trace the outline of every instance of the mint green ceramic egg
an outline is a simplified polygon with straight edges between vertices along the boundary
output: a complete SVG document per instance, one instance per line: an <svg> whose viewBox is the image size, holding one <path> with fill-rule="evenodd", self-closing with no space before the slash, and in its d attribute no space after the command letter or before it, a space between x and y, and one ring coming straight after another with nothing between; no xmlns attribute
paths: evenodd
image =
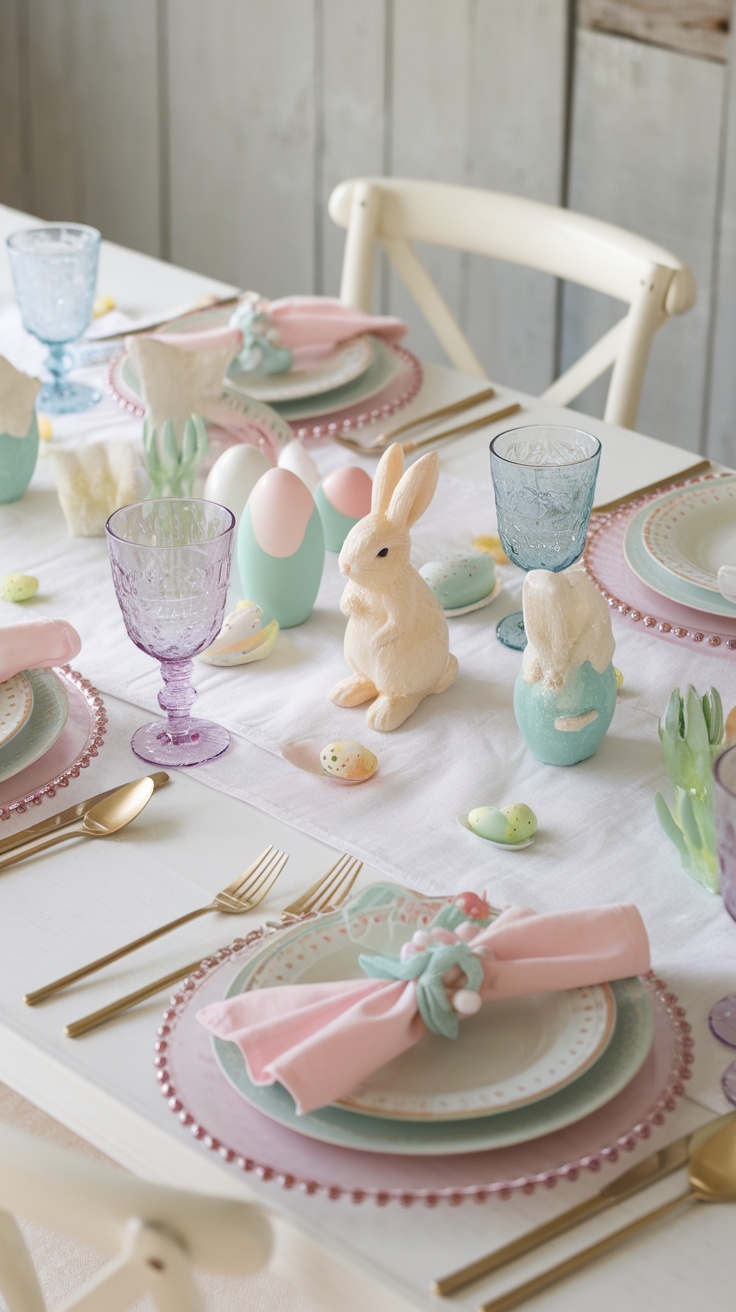
<svg viewBox="0 0 736 1312"><path fill-rule="evenodd" d="M320 516L311 494L302 481L288 469L274 468L265 473L253 489L242 514L237 536L237 560L242 590L245 596L261 608L267 621L275 619L283 630L303 623L310 615L319 589L324 561L324 536Z"/></svg>

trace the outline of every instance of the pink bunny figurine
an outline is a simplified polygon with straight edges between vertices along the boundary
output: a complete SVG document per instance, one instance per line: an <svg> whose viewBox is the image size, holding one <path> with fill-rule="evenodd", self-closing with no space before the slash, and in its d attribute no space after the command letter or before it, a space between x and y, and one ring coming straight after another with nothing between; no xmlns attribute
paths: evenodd
<svg viewBox="0 0 736 1312"><path fill-rule="evenodd" d="M367 726L383 732L399 728L427 695L444 691L455 682L459 662L450 652L446 615L427 583L410 564L410 529L428 507L436 488L439 470L437 452L426 454L403 473L403 449L396 443L386 450L377 468L372 491L371 512L351 528L339 556L339 567L348 580L341 601L341 609L348 618L344 647L346 661L354 673L335 686L328 696L339 706L353 707L377 697L366 718Z"/></svg>

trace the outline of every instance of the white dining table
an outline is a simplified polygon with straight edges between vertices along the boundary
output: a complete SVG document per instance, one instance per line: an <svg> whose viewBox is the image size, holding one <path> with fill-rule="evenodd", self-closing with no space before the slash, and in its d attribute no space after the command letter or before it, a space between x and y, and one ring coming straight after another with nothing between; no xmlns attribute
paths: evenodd
<svg viewBox="0 0 736 1312"><path fill-rule="evenodd" d="M714 683L728 708L736 702L736 654L701 652L694 643L672 644L615 613L616 663L625 671L624 693L604 750L574 771L532 768L517 739L510 705L518 657L499 646L493 633L496 617L518 604L522 575L511 566L503 568L504 596L488 610L485 632L490 692L476 682L474 696L493 697L497 712L487 742L501 742L480 792L512 783L520 801L531 795L541 817L548 794L547 837L529 851L488 863L488 880L495 898L548 908L592 902L637 901L650 931L654 964L686 1008L695 1040L693 1078L664 1125L617 1161L552 1188L452 1206L357 1204L291 1189L245 1174L194 1137L169 1110L154 1080L153 1045L165 993L76 1042L63 1035L63 1024L199 955L206 956L261 923L325 871L342 847L364 858L360 886L388 877L437 892L444 877L430 862L432 814L410 813L422 862L408 860L409 843L390 853L367 828L352 830L352 820L313 815L300 799L300 783L262 725L258 742L247 733L247 708L228 725L234 737L224 766L175 772L129 829L102 842L81 839L21 863L0 877L0 1079L131 1170L149 1179L257 1201L272 1217L275 1240L272 1268L328 1307L393 1311L441 1307L429 1282L581 1201L648 1152L728 1109L719 1076L734 1055L707 1032L708 1006L735 987L736 927L719 900L686 877L654 817L654 791L668 789L655 726L673 687L691 682L701 691ZM691 1206L533 1302L542 1312L620 1312L621 1308L684 1312L697 1300L712 1312L733 1306L733 1207ZM29 609L0 602L0 624L34 613L86 618L84 591L106 552L104 542L70 539L55 493L49 446L133 429L108 396L94 412L57 422L24 499L0 510L1 567L38 575L42 587ZM82 798L146 773L128 745L150 699L150 685L130 680L121 697L121 674L94 657L108 627L121 624L110 588L109 609L98 610L98 634L85 627L76 668L95 680L109 717L106 741L96 760L55 799L0 825L0 838ZM128 958L39 1008L24 1007L22 993L209 899L270 842L291 858L266 907L230 923L211 915ZM596 501L608 502L689 468L698 455L501 388L498 397L521 401L523 420L579 424L600 435L604 446ZM228 288L211 280L104 242L98 288L134 317ZM447 1302L465 1312L685 1188L683 1171ZM450 496L486 497L490 532L494 530L487 443L499 424L437 447ZM427 364L421 392L401 418L467 394L478 384L444 367ZM7 263L0 257L0 352L29 362L36 347L19 332ZM463 867L475 892L483 885L476 851L457 828L457 865L448 891L463 891ZM322 472L347 462L375 465L326 442L313 448ZM33 219L0 207L0 237ZM332 560L325 594L332 609L340 582ZM420 797L429 761L418 764L411 785ZM439 697L426 717L449 715ZM411 744L410 725L399 741Z"/></svg>

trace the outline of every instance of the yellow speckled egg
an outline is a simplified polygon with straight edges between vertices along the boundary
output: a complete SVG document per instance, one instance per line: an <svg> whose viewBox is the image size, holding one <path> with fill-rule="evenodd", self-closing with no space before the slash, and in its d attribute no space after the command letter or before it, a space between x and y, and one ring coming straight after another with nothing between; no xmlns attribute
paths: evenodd
<svg viewBox="0 0 736 1312"><path fill-rule="evenodd" d="M615 667L614 666L614 670L616 682L616 687L617 691L623 686L624 680L624 676L622 672L619 668Z"/></svg>
<svg viewBox="0 0 736 1312"><path fill-rule="evenodd" d="M377 758L372 752L356 741L348 740L339 740L326 745L320 752L320 760L323 770L330 775L355 782L366 780L374 774L377 768Z"/></svg>
<svg viewBox="0 0 736 1312"><path fill-rule="evenodd" d="M18 603L28 600L36 594L39 586L37 578L33 576L16 573L6 573L0 580L0 598L5 601Z"/></svg>

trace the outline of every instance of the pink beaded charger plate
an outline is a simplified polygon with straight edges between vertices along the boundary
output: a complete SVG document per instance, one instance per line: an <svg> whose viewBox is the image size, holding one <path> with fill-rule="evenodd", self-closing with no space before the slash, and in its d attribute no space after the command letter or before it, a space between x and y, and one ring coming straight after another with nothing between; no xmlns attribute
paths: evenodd
<svg viewBox="0 0 736 1312"><path fill-rule="evenodd" d="M718 653L736 651L736 618L711 614L671 599L649 587L631 569L624 555L624 547L628 528L639 513L662 496L660 491L632 501L613 511L591 517L583 562L586 570L612 609L626 619L665 640L696 643L701 649ZM691 487L704 480L691 480L673 487Z"/></svg>
<svg viewBox="0 0 736 1312"><path fill-rule="evenodd" d="M39 805L47 798L54 798L58 789L67 787L97 756L103 744L107 723L107 716L103 701L96 689L80 674L67 666L56 668L55 673L62 679L69 703L69 713L63 730L51 748L25 769L0 784L0 821L5 821L18 814L23 814L29 806Z"/></svg>
<svg viewBox="0 0 736 1312"><path fill-rule="evenodd" d="M647 1138L676 1107L690 1073L692 1041L685 1013L663 981L651 974L642 981L651 1002L655 1038L646 1060L632 1081L604 1106L563 1129L511 1147L454 1155L405 1156L400 1153L365 1152L314 1140L276 1123L243 1099L223 1076L214 1055L210 1035L195 1019L199 1008L222 998L234 971L241 968L245 954L263 944L263 931L258 930L208 959L180 987L163 1015L155 1048L156 1077L169 1107L189 1133L236 1168L286 1188L358 1202L365 1201L434 1204L445 1198L456 1204L466 1198L508 1197L515 1191L531 1192L538 1187L553 1187L560 1179L575 1181L584 1170L596 1171Z"/></svg>

